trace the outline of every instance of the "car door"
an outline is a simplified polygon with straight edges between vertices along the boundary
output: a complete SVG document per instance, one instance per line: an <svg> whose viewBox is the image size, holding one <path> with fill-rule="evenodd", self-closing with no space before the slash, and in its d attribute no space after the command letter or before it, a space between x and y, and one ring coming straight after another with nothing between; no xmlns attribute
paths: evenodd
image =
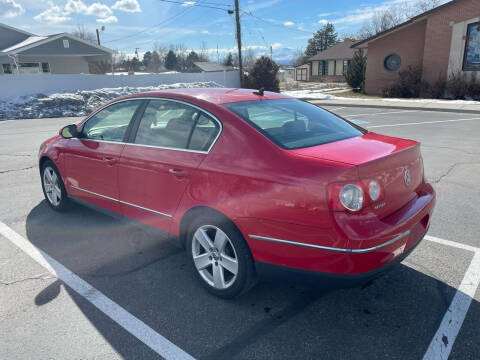
<svg viewBox="0 0 480 360"><path fill-rule="evenodd" d="M139 106L145 100L133 99L115 103L101 110L88 119L83 125L77 138L71 139L70 143L65 152L65 163L68 187L70 195L95 205L120 214L122 209L119 203L118 172L118 162L121 154L131 121Z"/></svg>
<svg viewBox="0 0 480 360"><path fill-rule="evenodd" d="M209 150L221 130L221 125L218 121L197 107L178 101L162 99L152 99L148 103L142 116L133 131L131 141L123 150L119 164L119 181L120 195L124 215L165 231L169 231L172 218L194 171L206 157Z"/></svg>

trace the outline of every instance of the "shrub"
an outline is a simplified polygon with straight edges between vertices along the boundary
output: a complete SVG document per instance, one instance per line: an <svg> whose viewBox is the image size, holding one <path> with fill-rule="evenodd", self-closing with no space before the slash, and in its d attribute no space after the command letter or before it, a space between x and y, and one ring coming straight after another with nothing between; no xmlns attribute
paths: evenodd
<svg viewBox="0 0 480 360"><path fill-rule="evenodd" d="M469 84L466 78L465 74L456 73L452 75L446 83L446 94L448 98L455 99L465 99L468 93Z"/></svg>
<svg viewBox="0 0 480 360"><path fill-rule="evenodd" d="M388 97L418 98L422 93L428 93L429 89L429 86L426 82L422 81L422 66L408 66L407 69L403 70L399 72L399 76L397 82L383 89L383 97Z"/></svg>
<svg viewBox="0 0 480 360"><path fill-rule="evenodd" d="M244 87L249 87L255 89L259 89L263 87L266 91L280 92L279 83L277 77L277 73L279 69L278 65L269 57L261 56L255 63L248 76L247 81L244 81Z"/></svg>
<svg viewBox="0 0 480 360"><path fill-rule="evenodd" d="M366 62L366 58L361 50L356 51L352 59L350 66L346 75L345 76L346 82L354 89L358 88L363 92L364 88L365 76Z"/></svg>

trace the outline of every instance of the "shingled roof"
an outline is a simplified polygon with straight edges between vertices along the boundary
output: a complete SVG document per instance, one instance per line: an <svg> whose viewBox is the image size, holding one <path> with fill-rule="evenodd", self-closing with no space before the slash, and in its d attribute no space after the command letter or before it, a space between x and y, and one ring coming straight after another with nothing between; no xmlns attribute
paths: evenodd
<svg viewBox="0 0 480 360"><path fill-rule="evenodd" d="M308 59L308 61L317 60L323 60L346 59L350 59L354 57L355 49L350 48L356 41L348 39L346 41L340 42Z"/></svg>

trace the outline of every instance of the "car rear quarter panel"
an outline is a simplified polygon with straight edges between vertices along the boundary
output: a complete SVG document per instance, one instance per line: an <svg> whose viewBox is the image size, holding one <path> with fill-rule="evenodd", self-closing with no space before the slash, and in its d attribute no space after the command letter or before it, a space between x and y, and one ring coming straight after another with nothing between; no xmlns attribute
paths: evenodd
<svg viewBox="0 0 480 360"><path fill-rule="evenodd" d="M171 231L178 235L180 222L186 211L197 206L205 206L215 209L234 221L248 241L253 253L255 245L248 237L249 234L285 237L285 227L297 234L294 238L298 238L298 232L304 235L302 241L328 246L339 246L339 241L345 241L327 231L334 226L327 202L327 184L332 181L351 180L358 179L357 170L351 165L304 157L300 157L280 148L242 120L225 109L210 110L223 122L223 132L216 144L194 174L176 213Z"/></svg>

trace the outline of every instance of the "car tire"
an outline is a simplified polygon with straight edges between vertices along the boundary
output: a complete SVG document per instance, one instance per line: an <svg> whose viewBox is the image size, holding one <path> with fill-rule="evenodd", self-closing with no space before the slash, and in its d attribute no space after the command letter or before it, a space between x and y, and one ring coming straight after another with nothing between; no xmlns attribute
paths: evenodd
<svg viewBox="0 0 480 360"><path fill-rule="evenodd" d="M191 261L191 265L201 284L211 293L219 297L227 299L235 298L249 291L256 284L256 277L253 258L247 244L239 230L232 221L225 217L212 213L205 213L194 219L190 225L187 234L186 249Z"/></svg>
<svg viewBox="0 0 480 360"><path fill-rule="evenodd" d="M70 201L68 198L62 178L57 168L53 162L48 160L42 164L40 174L41 172L41 177L42 189L47 203L53 210L61 212L67 210L70 206Z"/></svg>

